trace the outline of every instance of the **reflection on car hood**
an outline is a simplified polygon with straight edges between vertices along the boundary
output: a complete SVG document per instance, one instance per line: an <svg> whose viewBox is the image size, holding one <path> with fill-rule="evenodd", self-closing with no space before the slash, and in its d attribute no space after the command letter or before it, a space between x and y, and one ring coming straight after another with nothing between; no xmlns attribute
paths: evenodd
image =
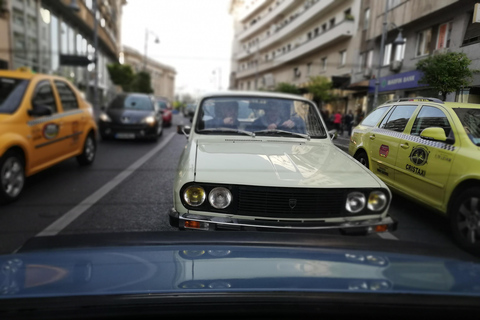
<svg viewBox="0 0 480 320"><path fill-rule="evenodd" d="M346 154L327 141L319 142L301 142L297 139L284 138L280 140L268 139L258 137L254 139L246 138L244 139L203 140L198 141L196 168L196 181L203 182L223 183L285 187L295 186L300 187L378 187L383 185L380 180Z"/></svg>
<svg viewBox="0 0 480 320"><path fill-rule="evenodd" d="M356 239L346 240L341 247L336 239L336 245L328 248L329 239L318 243L319 235L300 236L296 235L283 237L285 244L279 245L278 236L254 234L255 242L250 234L226 233L220 235L215 232L216 241L203 239L196 235L189 237L191 241L174 241L180 237L172 232L164 242L146 241L150 245L100 246L55 249L35 250L0 257L0 299L5 298L86 295L161 293L265 291L354 292L401 293L448 295L480 296L480 265L472 262L466 263L460 260L390 252L373 249L360 248L347 242L360 242ZM49 237L53 241L61 241L62 237ZM113 237L119 237L113 234L109 242L114 244Z"/></svg>
<svg viewBox="0 0 480 320"><path fill-rule="evenodd" d="M108 115L114 123L132 123L132 124L141 122L145 118L149 116L154 114L152 110L140 110L120 109L108 109L107 113Z"/></svg>

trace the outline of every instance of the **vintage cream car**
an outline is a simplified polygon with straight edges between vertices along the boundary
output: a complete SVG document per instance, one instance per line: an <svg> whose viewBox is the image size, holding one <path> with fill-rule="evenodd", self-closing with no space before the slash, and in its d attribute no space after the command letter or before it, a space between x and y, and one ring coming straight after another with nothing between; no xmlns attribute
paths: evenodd
<svg viewBox="0 0 480 320"><path fill-rule="evenodd" d="M199 101L191 127L180 127L178 131L187 135L188 141L178 164L173 192L174 206L170 213L170 225L180 229L214 230L219 229L252 230L265 229L312 230L335 229L345 233L367 233L388 231L396 229L396 223L387 213L391 199L391 192L380 179L354 159L333 145L316 106L310 100L294 95L258 92L226 92L204 96Z"/></svg>

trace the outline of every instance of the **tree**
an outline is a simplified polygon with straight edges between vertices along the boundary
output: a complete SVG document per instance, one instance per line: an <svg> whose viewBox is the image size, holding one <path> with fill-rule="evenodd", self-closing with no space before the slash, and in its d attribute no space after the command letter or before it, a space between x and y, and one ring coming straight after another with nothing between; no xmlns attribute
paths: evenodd
<svg viewBox="0 0 480 320"><path fill-rule="evenodd" d="M132 91L138 92L141 93L153 93L153 90L151 86L151 78L149 73L144 71L140 71L142 72L138 72L135 76L135 78L132 84Z"/></svg>
<svg viewBox="0 0 480 320"><path fill-rule="evenodd" d="M131 87L133 82L135 78L135 73L130 65L124 64L115 63L113 64L108 64L107 67L110 77L111 81L115 84L121 86L124 92L131 91Z"/></svg>
<svg viewBox="0 0 480 320"><path fill-rule="evenodd" d="M278 83L274 90L276 92L287 93L291 94L295 94L299 95L300 93L300 91L297 86L294 85L289 83L281 82L282 83Z"/></svg>
<svg viewBox="0 0 480 320"><path fill-rule="evenodd" d="M318 76L310 77L307 87L308 92L313 95L313 99L320 107L321 103L330 101L333 97L331 90L332 88L332 83L326 77Z"/></svg>
<svg viewBox="0 0 480 320"><path fill-rule="evenodd" d="M471 60L467 56L465 53L457 52L446 52L448 53L434 54L420 61L416 65L417 69L423 72L423 76L419 81L419 83L428 85L441 93L443 100L446 100L446 96L448 93L455 92L469 85L472 80L473 74L476 70L470 69Z"/></svg>

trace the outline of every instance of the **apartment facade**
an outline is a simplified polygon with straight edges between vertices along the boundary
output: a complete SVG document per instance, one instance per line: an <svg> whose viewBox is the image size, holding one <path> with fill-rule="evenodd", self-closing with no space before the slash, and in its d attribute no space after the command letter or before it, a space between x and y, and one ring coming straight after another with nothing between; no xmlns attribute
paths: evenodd
<svg viewBox="0 0 480 320"><path fill-rule="evenodd" d="M123 46L123 50L124 64L130 64L135 72L146 71L151 74L151 84L155 96L167 98L171 102L173 102L175 97L175 91L174 93L176 70L172 67L161 63L153 59L147 57L145 61L145 56L138 51L128 46Z"/></svg>
<svg viewBox="0 0 480 320"><path fill-rule="evenodd" d="M236 1L231 2L230 12L234 19L235 35L232 51L232 71L230 88L241 90L271 90L280 82L292 83L303 88L312 76L323 76L332 81L339 97L333 104L324 106L330 112L338 110L344 112L349 108L353 108L355 102L347 100L350 93L348 87L353 70L352 61L360 44L356 37L362 0L309 0L305 1L291 0L258 0Z"/></svg>
<svg viewBox="0 0 480 320"><path fill-rule="evenodd" d="M416 64L422 59L434 54L449 51L466 53L472 61L471 69L480 69L480 23L472 23L475 1L463 0L363 0L361 9L363 20L359 22L362 29L357 33L361 40L358 55L354 63L357 67L352 76L351 87L355 86L357 90L355 94L359 101L363 101L363 110L368 113L373 107L375 88L378 78L378 104L394 98L421 96L438 97L438 92L426 85L419 84L421 73L416 70ZM480 103L480 75L476 74L469 87L447 96L447 100L474 103ZM383 56L380 55L382 31L385 17L385 10L387 10L386 25L386 33ZM399 35L400 30L405 44L395 44L395 40ZM367 15L368 21L364 20Z"/></svg>
<svg viewBox="0 0 480 320"><path fill-rule="evenodd" d="M61 75L73 82L85 95L88 100L93 101L94 71L94 64L82 67L62 65L61 55L70 55L85 56L92 60L94 53L93 41L94 35L94 0L0 0L0 67L8 69L16 69L20 67L28 67L36 72ZM123 6L126 0L102 0L96 2L98 7L98 39L99 47L98 56L99 102L103 103L116 93L115 87L110 81L106 66L110 63L118 61L118 56L121 45L121 22Z"/></svg>

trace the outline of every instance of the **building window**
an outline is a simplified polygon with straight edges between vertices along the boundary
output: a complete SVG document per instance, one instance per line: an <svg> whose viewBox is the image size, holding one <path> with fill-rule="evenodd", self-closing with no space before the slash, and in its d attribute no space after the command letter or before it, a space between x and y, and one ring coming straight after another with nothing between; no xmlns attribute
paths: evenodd
<svg viewBox="0 0 480 320"><path fill-rule="evenodd" d="M436 47L437 51L439 49L448 48L450 44L450 39L452 27L452 23L448 21L448 23L441 24L438 29L438 31Z"/></svg>
<svg viewBox="0 0 480 320"><path fill-rule="evenodd" d="M472 20L473 22L473 12L472 12L468 21L468 25L464 37L462 44L463 46L472 44L480 42L480 24L476 23L471 23Z"/></svg>
<svg viewBox="0 0 480 320"><path fill-rule="evenodd" d="M392 44L390 43L388 44L386 44L384 49L384 53L382 65L385 66L390 64L392 51Z"/></svg>
<svg viewBox="0 0 480 320"><path fill-rule="evenodd" d="M335 18L331 18L333 19L330 19L330 28L333 28L335 25Z"/></svg>
<svg viewBox="0 0 480 320"><path fill-rule="evenodd" d="M361 53L359 56L358 60L357 71L359 72L363 71L363 70L365 66L365 59L366 53Z"/></svg>
<svg viewBox="0 0 480 320"><path fill-rule="evenodd" d="M315 37L318 36L319 32L319 28L318 27L314 29L314 35Z"/></svg>
<svg viewBox="0 0 480 320"><path fill-rule="evenodd" d="M369 25L370 15L370 8L367 8L366 10L365 8L364 15L363 28L364 30L368 29Z"/></svg>
<svg viewBox="0 0 480 320"><path fill-rule="evenodd" d="M326 71L327 69L327 57L323 57L321 60L321 69L322 71Z"/></svg>
<svg viewBox="0 0 480 320"><path fill-rule="evenodd" d="M322 32L325 32L327 29L327 25L325 22L322 26Z"/></svg>
<svg viewBox="0 0 480 320"><path fill-rule="evenodd" d="M369 50L367 54L365 63L366 68L372 68L373 64L373 50Z"/></svg>
<svg viewBox="0 0 480 320"><path fill-rule="evenodd" d="M311 74L312 62L308 62L310 63L307 63L307 68L306 75L309 76Z"/></svg>
<svg viewBox="0 0 480 320"><path fill-rule="evenodd" d="M297 67L293 69L293 78L296 79L300 78L301 74L301 73L298 67Z"/></svg>
<svg viewBox="0 0 480 320"><path fill-rule="evenodd" d="M341 67L345 66L346 62L346 50L344 50L339 52L340 58L340 62L339 67Z"/></svg>
<svg viewBox="0 0 480 320"><path fill-rule="evenodd" d="M417 34L416 51L416 56L420 56L427 55L430 53L430 48L432 31L431 29L427 29L422 31Z"/></svg>

